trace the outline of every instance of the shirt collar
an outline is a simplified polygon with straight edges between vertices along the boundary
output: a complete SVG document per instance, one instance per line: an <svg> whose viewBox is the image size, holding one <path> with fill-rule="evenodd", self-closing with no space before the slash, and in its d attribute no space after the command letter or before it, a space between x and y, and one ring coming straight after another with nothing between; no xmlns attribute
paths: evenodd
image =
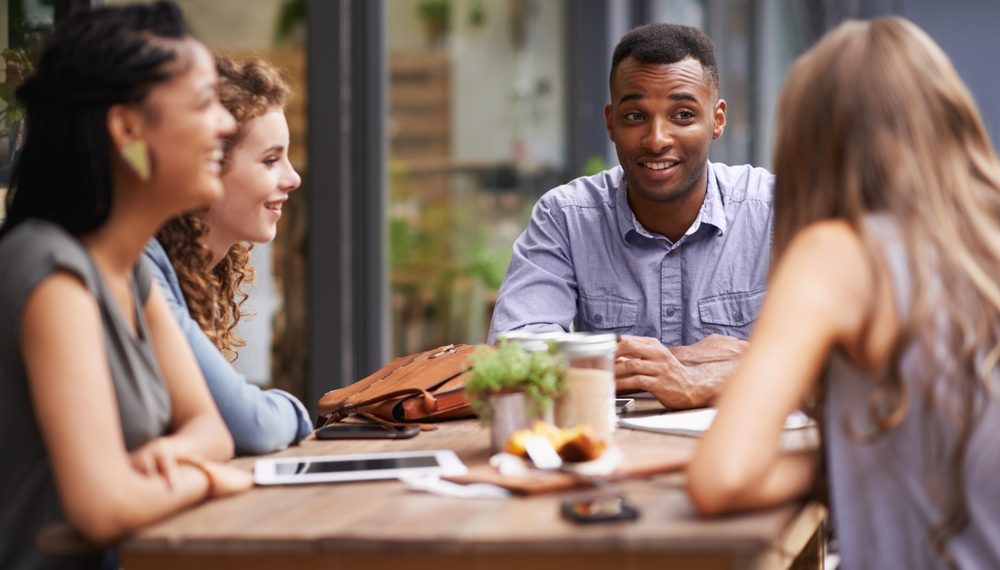
<svg viewBox="0 0 1000 570"><path fill-rule="evenodd" d="M715 227L721 234L725 232L727 227L727 221L723 198L712 163L708 163L706 195L697 218L685 234L685 236L694 234L705 224ZM649 238L663 237L649 231L641 225L631 208L627 196L627 184L624 171L618 167L618 183L615 193L615 197L619 230L622 238L627 244L627 235L632 231Z"/></svg>

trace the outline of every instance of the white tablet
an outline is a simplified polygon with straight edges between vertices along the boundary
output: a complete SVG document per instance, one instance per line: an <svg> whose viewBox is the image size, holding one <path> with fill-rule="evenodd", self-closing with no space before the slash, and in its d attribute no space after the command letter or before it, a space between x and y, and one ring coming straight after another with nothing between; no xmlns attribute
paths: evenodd
<svg viewBox="0 0 1000 570"><path fill-rule="evenodd" d="M452 450L431 450L357 454L296 457L268 458L259 459L255 462L254 475L255 482L260 485L336 482L398 478L402 475L462 475L468 470Z"/></svg>

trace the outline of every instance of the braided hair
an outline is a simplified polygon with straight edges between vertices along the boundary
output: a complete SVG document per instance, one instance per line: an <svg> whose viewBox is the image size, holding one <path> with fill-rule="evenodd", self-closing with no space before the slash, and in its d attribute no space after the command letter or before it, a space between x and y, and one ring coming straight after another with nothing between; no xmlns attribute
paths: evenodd
<svg viewBox="0 0 1000 570"><path fill-rule="evenodd" d="M176 60L179 41L189 36L180 11L175 4L161 1L151 5L131 5L123 7L102 7L73 13L56 30L42 50L36 73L18 88L16 95L26 108L26 138L12 173L6 220L0 231L0 238L21 222L30 218L44 219L60 225L73 235L85 234L101 226L110 214L112 200L111 141L106 125L107 113L113 105L142 103L152 87L171 78L181 70L170 64Z"/></svg>

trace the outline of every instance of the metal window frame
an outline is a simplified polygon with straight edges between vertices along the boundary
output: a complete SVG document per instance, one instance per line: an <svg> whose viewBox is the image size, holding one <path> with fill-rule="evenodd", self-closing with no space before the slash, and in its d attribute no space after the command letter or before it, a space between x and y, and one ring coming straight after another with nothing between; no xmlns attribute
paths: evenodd
<svg viewBox="0 0 1000 570"><path fill-rule="evenodd" d="M385 360L388 305L385 263L385 90L384 9L383 0L306 0L308 61L309 171L307 262L307 292L309 312L306 405L313 406L325 391L352 383L378 368Z"/></svg>
<svg viewBox="0 0 1000 570"><path fill-rule="evenodd" d="M611 7L607 0L567 0L564 4L564 17L567 23L565 40L568 57L566 68L567 93L571 94L566 102L567 156L566 167L572 177L581 173L590 158L599 156L614 164L616 159L604 125L603 110L609 99L608 90L608 72L612 48L610 24Z"/></svg>

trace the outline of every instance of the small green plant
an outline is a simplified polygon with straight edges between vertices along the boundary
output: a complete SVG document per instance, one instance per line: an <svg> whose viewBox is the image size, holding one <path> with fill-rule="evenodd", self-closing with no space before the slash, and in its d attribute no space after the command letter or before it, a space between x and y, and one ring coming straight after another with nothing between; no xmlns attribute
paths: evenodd
<svg viewBox="0 0 1000 570"><path fill-rule="evenodd" d="M586 161L583 167L582 175L587 176L592 176L610 168L604 157L600 155L593 155Z"/></svg>
<svg viewBox="0 0 1000 570"><path fill-rule="evenodd" d="M451 0L422 0L417 6L418 15L425 21L432 21L447 22L450 13L451 5Z"/></svg>
<svg viewBox="0 0 1000 570"><path fill-rule="evenodd" d="M535 410L540 413L546 411L553 398L562 392L563 361L552 343L548 351L527 352L520 344L501 341L497 347L480 346L470 358L472 374L465 384L465 390L476 412L483 421L489 418L489 395L517 392L525 393Z"/></svg>

